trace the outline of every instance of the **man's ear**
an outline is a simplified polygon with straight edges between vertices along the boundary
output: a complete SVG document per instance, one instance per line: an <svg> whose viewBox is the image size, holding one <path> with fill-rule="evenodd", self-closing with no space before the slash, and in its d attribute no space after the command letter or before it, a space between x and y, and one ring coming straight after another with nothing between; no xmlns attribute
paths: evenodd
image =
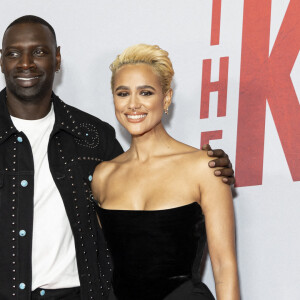
<svg viewBox="0 0 300 300"><path fill-rule="evenodd" d="M168 108L172 102L173 89L172 91L171 87L166 93L164 99L164 106L163 106L165 111L169 109Z"/></svg>
<svg viewBox="0 0 300 300"><path fill-rule="evenodd" d="M2 49L0 49L0 61L1 71L3 74L3 68L2 55Z"/></svg>
<svg viewBox="0 0 300 300"><path fill-rule="evenodd" d="M60 46L58 46L56 50L56 71L59 71L61 67L61 57L60 50Z"/></svg>

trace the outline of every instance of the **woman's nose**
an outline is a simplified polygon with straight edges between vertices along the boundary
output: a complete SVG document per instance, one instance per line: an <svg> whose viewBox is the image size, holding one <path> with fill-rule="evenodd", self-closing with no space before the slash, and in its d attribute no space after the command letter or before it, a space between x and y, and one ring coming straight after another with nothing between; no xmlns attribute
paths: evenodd
<svg viewBox="0 0 300 300"><path fill-rule="evenodd" d="M128 107L128 108L132 109L136 109L140 107L140 105L141 107L140 102L137 95L133 94L132 94L129 100Z"/></svg>

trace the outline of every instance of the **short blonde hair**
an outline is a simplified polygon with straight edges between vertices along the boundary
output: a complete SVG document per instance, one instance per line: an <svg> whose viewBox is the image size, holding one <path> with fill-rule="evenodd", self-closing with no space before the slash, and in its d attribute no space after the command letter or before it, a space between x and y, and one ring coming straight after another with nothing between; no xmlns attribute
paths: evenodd
<svg viewBox="0 0 300 300"><path fill-rule="evenodd" d="M159 76L163 92L166 93L170 89L171 83L174 73L173 67L171 62L168 56L168 52L162 49L158 45L137 44L127 48L114 60L110 66L110 70L112 71L111 84L111 88L113 92L114 86L115 75L118 69L127 64L136 64L143 63L148 64L153 67L158 76Z"/></svg>

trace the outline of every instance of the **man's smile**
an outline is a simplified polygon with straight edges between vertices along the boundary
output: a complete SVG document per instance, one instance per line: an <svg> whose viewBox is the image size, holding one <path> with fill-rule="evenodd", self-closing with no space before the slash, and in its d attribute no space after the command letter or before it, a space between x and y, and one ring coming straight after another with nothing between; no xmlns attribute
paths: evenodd
<svg viewBox="0 0 300 300"><path fill-rule="evenodd" d="M18 85L24 88L26 88L31 87L35 85L39 82L40 76L36 75L35 76L31 75L27 76L23 75L24 76L20 75L15 77L15 80Z"/></svg>
<svg viewBox="0 0 300 300"><path fill-rule="evenodd" d="M39 76L36 76L32 77L17 77L18 80L28 81L31 80L39 78L37 77Z"/></svg>

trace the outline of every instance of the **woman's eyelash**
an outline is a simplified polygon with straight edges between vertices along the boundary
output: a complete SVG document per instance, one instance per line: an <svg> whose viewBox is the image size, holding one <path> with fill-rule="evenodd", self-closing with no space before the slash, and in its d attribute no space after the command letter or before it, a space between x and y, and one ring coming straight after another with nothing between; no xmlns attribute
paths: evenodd
<svg viewBox="0 0 300 300"><path fill-rule="evenodd" d="M128 92L121 92L117 93L118 96L123 97L128 95Z"/></svg>
<svg viewBox="0 0 300 300"><path fill-rule="evenodd" d="M153 95L153 92L149 91L142 91L141 94L147 96Z"/></svg>
<svg viewBox="0 0 300 300"><path fill-rule="evenodd" d="M151 91L142 91L141 90L140 95L145 96L149 96L153 95L153 92ZM125 91L124 92L122 91L123 92L119 92L118 91L117 96L121 97L125 97L129 95L129 92Z"/></svg>

